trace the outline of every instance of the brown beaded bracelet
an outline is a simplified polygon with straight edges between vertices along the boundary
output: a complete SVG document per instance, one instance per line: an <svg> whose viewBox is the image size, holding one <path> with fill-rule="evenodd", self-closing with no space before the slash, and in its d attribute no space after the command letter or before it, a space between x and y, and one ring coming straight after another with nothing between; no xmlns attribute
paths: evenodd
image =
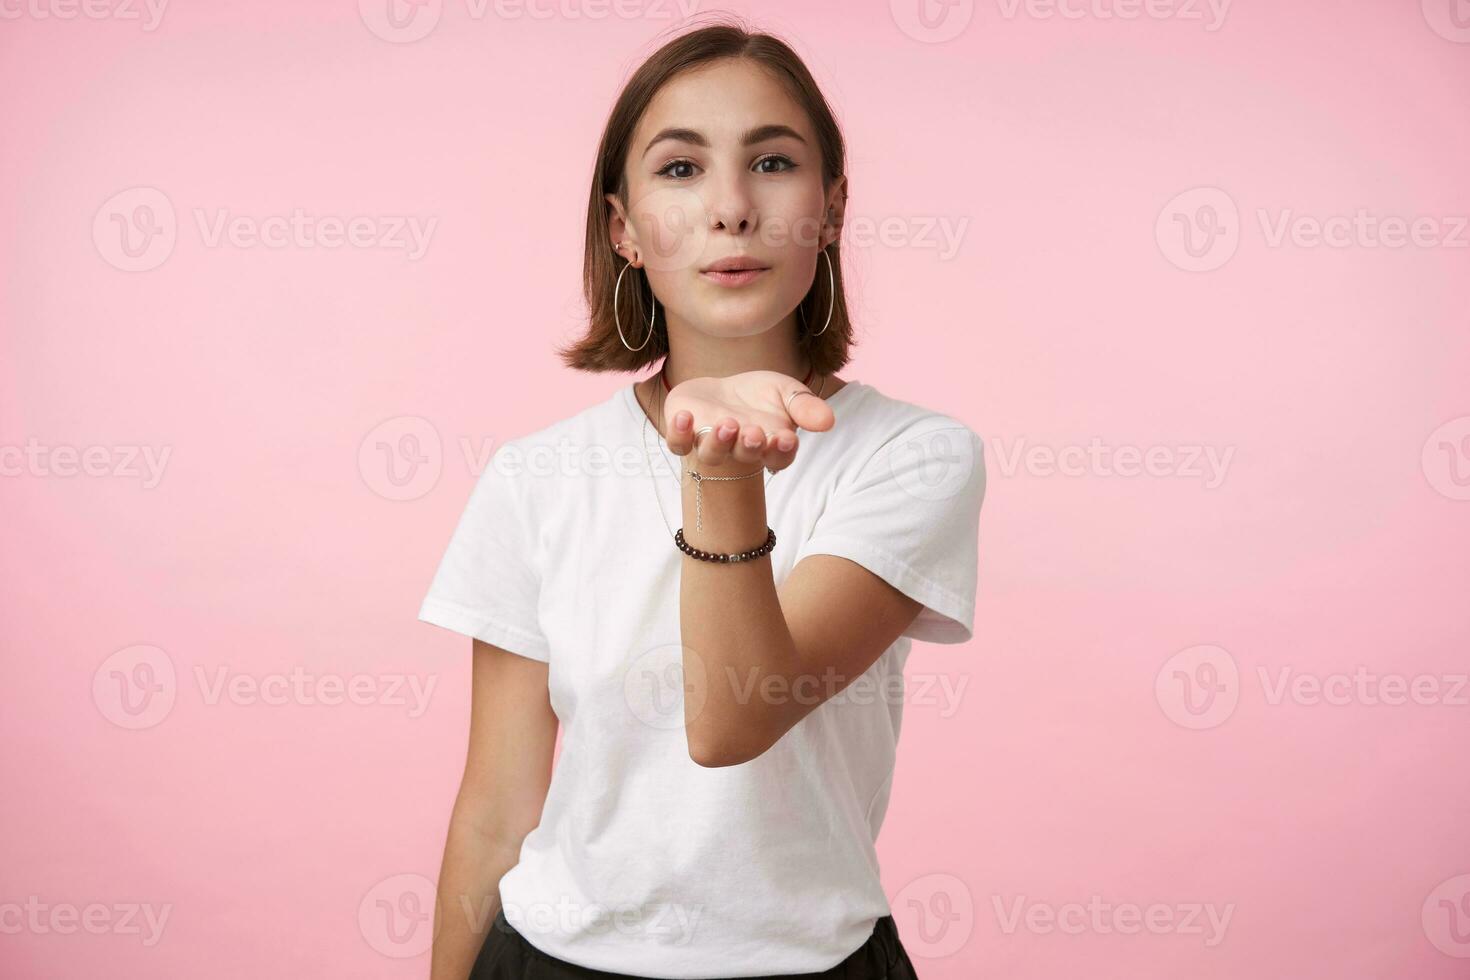
<svg viewBox="0 0 1470 980"><path fill-rule="evenodd" d="M763 557L772 551L776 542L776 536L774 530L768 526L768 535L765 543L756 549L739 553L713 553L694 548L687 543L682 526L675 534L675 543L684 554L699 560L720 563L731 563L749 561Z"/></svg>

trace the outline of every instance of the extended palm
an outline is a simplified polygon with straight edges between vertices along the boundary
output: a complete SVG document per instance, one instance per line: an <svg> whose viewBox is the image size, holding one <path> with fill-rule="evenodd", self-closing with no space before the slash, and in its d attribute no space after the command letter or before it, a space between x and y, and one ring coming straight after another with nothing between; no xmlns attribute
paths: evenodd
<svg viewBox="0 0 1470 980"><path fill-rule="evenodd" d="M774 472L787 467L794 458L799 442L797 428L823 432L835 424L835 414L823 399L809 395L789 396L796 391L811 391L799 381L775 371L749 371L724 378L700 377L680 383L670 391L663 408L664 429L670 451L680 455L692 454L705 469L727 465L732 468L757 463ZM683 428L676 424L684 411L690 413L693 423ZM706 425L716 427L700 436L697 445L693 434Z"/></svg>

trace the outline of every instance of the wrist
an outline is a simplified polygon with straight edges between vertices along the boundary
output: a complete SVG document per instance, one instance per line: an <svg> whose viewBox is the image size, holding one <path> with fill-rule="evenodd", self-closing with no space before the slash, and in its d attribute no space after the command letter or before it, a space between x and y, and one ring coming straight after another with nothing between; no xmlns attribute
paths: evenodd
<svg viewBox="0 0 1470 980"><path fill-rule="evenodd" d="M682 498L686 541L697 548L714 551L737 551L759 546L760 536L766 531L766 508L764 468L752 463L705 466L691 459L685 468ZM689 473L691 469L701 475L696 479Z"/></svg>
<svg viewBox="0 0 1470 980"><path fill-rule="evenodd" d="M690 471L694 471L705 477L749 477L752 482L760 483L758 471L765 472L765 467L759 462L740 462L731 458L718 464L701 463L692 453L684 459L682 479L686 485L695 481Z"/></svg>

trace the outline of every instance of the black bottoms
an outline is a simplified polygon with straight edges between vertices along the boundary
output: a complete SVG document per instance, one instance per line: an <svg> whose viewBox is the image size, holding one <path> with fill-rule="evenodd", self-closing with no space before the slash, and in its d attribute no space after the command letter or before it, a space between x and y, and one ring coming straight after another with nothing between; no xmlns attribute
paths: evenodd
<svg viewBox="0 0 1470 980"><path fill-rule="evenodd" d="M502 911L498 913L473 966L469 980L643 980L633 975L590 969L555 958L535 947L507 922ZM913 966L900 941L893 917L889 915L876 920L874 930L865 943L836 966L821 972L745 978L749 980L918 980Z"/></svg>

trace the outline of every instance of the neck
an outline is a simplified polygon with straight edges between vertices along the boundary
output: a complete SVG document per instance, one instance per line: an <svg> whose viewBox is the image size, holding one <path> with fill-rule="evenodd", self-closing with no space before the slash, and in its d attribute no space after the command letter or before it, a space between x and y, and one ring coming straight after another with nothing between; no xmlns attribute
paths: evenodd
<svg viewBox="0 0 1470 980"><path fill-rule="evenodd" d="M751 371L765 370L775 371L801 380L811 368L809 357L798 348L796 341L796 322L794 314L769 329L741 336L719 337L700 332L671 317L668 322L669 352L665 360L664 373L671 388L694 377L726 377Z"/></svg>

